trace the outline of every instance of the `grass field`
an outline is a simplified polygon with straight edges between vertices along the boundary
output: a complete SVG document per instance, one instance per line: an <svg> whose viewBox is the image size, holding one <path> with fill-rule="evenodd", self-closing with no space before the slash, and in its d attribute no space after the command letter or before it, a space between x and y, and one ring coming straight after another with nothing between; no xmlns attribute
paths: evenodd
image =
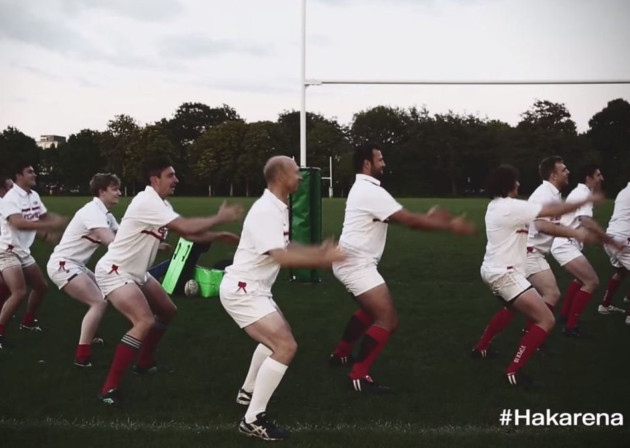
<svg viewBox="0 0 630 448"><path fill-rule="evenodd" d="M471 360L469 350L499 305L479 279L479 269L484 249L483 215L487 201L479 199L438 201L453 211L465 211L480 227L477 237L457 239L448 235L414 232L390 225L388 243L380 268L395 298L401 317L400 327L372 370L376 380L395 388L396 393L388 396L366 396L350 391L345 381L346 371L327 368L326 361L354 307L341 285L326 271L320 284L289 283L287 273L281 273L274 291L276 300L292 324L300 348L272 403L269 413L294 432L287 445L301 447L477 447L542 447L575 446L622 447L630 445L628 427L500 427L499 414L502 409L563 412L619 412L629 419L630 329L623 324L623 315L599 316L595 309L603 289L602 285L584 315L584 324L594 335L588 340L566 339L558 329L549 337L556 357L534 356L526 370L546 386L534 393L511 389L501 382L501 374L516 348L522 321L517 322L493 344L502 354L496 361ZM23 307L9 327L8 336L16 348L0 352L0 447L167 447L252 446L260 442L240 436L235 428L244 411L234 402L255 345L231 320L216 299L174 298L180 310L158 352L158 360L176 369L174 373L146 378L127 374L122 388L133 404L126 409L109 409L96 401L96 394L104 380L115 345L129 326L115 310L109 308L100 332L107 345L95 348L96 367L82 370L73 366L72 360L84 307L51 288L39 317L47 332L27 335L16 329ZM184 215L204 215L217 209L219 199L174 198L174 208ZM343 199L324 200L324 235L339 235L343 216ZM87 198L44 198L49 210L71 215ZM603 249L591 246L585 250L605 285L611 270ZM200 261L204 266L230 255L230 248L216 245ZM411 210L425 210L435 202L428 199L410 199L402 201ZM52 248L38 242L33 252L43 266ZM598 210L598 220L605 224L613 208L610 202ZM562 289L570 278L554 265ZM615 300L618 306L627 287L626 283ZM124 210L123 204L114 211L119 218ZM239 199L247 206L252 200Z"/></svg>

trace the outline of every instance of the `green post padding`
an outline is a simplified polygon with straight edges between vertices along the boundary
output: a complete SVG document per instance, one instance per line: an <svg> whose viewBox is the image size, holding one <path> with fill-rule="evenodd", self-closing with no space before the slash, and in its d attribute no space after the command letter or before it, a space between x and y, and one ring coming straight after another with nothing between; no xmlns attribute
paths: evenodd
<svg viewBox="0 0 630 448"><path fill-rule="evenodd" d="M172 294L175 288L186 261L192 249L193 243L182 238L180 238L178 242L174 253L171 259L170 265L162 282L162 285L168 294Z"/></svg>
<svg viewBox="0 0 630 448"><path fill-rule="evenodd" d="M197 265L194 272L194 279L199 285L199 293L203 298L215 297L219 295L219 289L221 281L223 277L224 271L215 269L207 269Z"/></svg>
<svg viewBox="0 0 630 448"><path fill-rule="evenodd" d="M291 241L302 244L319 244L322 240L322 211L321 188L321 172L319 168L310 168L300 168L300 172L302 179L296 192L291 197L290 235ZM321 281L320 275L317 270L311 269L291 269L291 279L300 282L308 282L312 283Z"/></svg>

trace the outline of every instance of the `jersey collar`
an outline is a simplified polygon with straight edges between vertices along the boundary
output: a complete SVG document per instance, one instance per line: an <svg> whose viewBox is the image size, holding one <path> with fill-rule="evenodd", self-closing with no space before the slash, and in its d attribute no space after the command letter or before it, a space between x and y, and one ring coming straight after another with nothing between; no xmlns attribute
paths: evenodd
<svg viewBox="0 0 630 448"><path fill-rule="evenodd" d="M370 182L376 185L380 186L380 184L381 184L379 180L371 176L365 174L361 174L357 173L356 176L356 180L365 180Z"/></svg>
<svg viewBox="0 0 630 448"><path fill-rule="evenodd" d="M275 196L270 190L266 188L263 193L263 197L268 197L276 207L283 211L287 210L288 208L287 204L286 204Z"/></svg>

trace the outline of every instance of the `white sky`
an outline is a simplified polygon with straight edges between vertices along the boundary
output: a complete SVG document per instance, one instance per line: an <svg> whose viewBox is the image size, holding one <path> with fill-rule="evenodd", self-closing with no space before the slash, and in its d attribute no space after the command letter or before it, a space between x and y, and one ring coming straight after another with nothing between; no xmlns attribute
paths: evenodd
<svg viewBox="0 0 630 448"><path fill-rule="evenodd" d="M202 102L214 108L228 103L247 121L276 120L279 113L300 108L300 0L0 0L0 131L10 125L35 138L42 134L70 135L85 128L104 130L109 120L124 112L144 124L171 117L182 102ZM618 0L307 0L307 79L523 80L630 79L630 25L630 1ZM309 86L306 109L349 124L354 113L378 105L427 107L430 113L470 113L515 124L536 99L565 103L580 131L588 129L588 120L615 98L630 100L630 85L600 86L406 86Z"/></svg>

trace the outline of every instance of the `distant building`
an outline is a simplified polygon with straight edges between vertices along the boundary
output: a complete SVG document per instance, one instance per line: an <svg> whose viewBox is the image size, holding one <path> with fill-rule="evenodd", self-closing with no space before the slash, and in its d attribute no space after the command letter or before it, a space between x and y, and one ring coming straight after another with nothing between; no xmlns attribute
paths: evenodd
<svg viewBox="0 0 630 448"><path fill-rule="evenodd" d="M37 141L37 145L43 149L48 149L53 146L58 147L62 143L66 143L66 137L54 135L41 135L39 141Z"/></svg>

